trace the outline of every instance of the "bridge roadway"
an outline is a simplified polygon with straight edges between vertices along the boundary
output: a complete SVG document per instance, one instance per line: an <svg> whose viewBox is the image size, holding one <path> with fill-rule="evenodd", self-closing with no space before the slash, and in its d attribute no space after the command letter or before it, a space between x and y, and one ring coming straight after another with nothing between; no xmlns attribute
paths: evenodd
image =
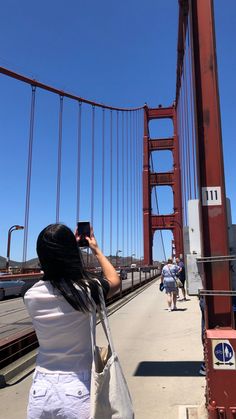
<svg viewBox="0 0 236 419"><path fill-rule="evenodd" d="M22 331L27 330L32 327L32 323L25 308L22 298L9 298L4 300L0 302L0 340L13 334ZM122 290L128 289L132 284L132 274L128 272L127 279L122 281ZM133 285L139 284L140 279L139 272L133 272ZM141 280L144 280L145 276L143 272Z"/></svg>
<svg viewBox="0 0 236 419"><path fill-rule="evenodd" d="M109 319L115 346L120 358L131 393L135 410L135 419L186 419L187 417L203 419L207 417L204 406L205 378L198 374L202 358L202 352L200 332L200 313L197 297L189 297L187 302L178 301L178 311L172 312L167 312L165 295L159 291L159 280L156 280L121 307L110 315ZM25 419L28 394L32 378L32 374L18 383L0 390L0 401L1 405L0 414L0 419ZM104 339L102 335L100 325L98 325L98 344L104 344Z"/></svg>

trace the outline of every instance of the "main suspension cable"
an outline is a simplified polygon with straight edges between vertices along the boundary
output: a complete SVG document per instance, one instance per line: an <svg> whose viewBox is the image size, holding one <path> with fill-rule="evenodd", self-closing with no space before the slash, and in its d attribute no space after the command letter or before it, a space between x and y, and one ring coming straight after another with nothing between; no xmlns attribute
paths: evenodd
<svg viewBox="0 0 236 419"><path fill-rule="evenodd" d="M37 80L27 77L0 66L0 73L23 82L48 91L54 93L58 94L59 96L66 97L73 100L80 101L87 104L98 107L106 109L121 111L132 111L142 109L144 108L144 105L142 106L132 108L115 107L107 105L94 101L88 100L79 96L53 87L37 81Z"/></svg>

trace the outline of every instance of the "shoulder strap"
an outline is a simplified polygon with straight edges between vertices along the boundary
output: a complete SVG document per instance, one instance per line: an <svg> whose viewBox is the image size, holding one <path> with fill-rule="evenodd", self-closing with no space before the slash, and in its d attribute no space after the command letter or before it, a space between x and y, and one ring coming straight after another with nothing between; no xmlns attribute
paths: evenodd
<svg viewBox="0 0 236 419"><path fill-rule="evenodd" d="M176 280L171 271L168 265L168 269L171 275L175 282L176 282Z"/></svg>
<svg viewBox="0 0 236 419"><path fill-rule="evenodd" d="M94 280L98 283L98 291L100 306L95 306L95 302L93 306L97 309L99 317L101 323L107 340L110 346L111 352L114 353L115 351L113 342L110 329L108 320L106 307L104 298L103 291L100 281L97 279ZM95 320L95 318L92 312L90 312L90 328L92 347L93 359L94 361L94 357L96 348L96 324L94 324ZM91 294L90 288L88 291L90 296ZM95 329L95 333L94 335L94 331Z"/></svg>

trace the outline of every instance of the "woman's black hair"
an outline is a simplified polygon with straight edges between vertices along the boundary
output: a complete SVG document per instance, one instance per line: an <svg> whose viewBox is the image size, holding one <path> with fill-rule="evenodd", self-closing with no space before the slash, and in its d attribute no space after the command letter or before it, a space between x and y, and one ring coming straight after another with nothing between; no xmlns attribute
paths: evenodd
<svg viewBox="0 0 236 419"><path fill-rule="evenodd" d="M81 252L79 248L74 234L68 227L62 224L51 224L42 230L37 239L37 251L39 259L44 275L43 279L50 281L54 288L58 290L75 310L86 312L90 310L92 302L88 293L88 284L92 294L93 289L97 289L97 284L89 273L85 271Z"/></svg>

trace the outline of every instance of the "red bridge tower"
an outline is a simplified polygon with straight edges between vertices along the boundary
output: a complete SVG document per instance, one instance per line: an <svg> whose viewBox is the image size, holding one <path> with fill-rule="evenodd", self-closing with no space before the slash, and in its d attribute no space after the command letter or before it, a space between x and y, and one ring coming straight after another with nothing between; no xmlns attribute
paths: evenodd
<svg viewBox="0 0 236 419"><path fill-rule="evenodd" d="M144 127L143 160L143 214L144 236L144 264L149 265L153 263L152 249L153 245L153 236L156 230L171 230L173 233L175 247L177 256L183 253L183 234L182 211L181 184L179 150L177 131L176 111L175 106L166 108L148 108L146 105L144 112ZM173 213L168 215L152 214L152 207L151 203L152 187L156 186L168 186L172 187L173 193ZM150 156L153 151L159 151L161 150L171 150L173 157L173 170L169 172L161 173L150 172ZM156 139L150 138L149 133L149 121L156 119L162 119L169 118L173 121L174 133L172 138Z"/></svg>

